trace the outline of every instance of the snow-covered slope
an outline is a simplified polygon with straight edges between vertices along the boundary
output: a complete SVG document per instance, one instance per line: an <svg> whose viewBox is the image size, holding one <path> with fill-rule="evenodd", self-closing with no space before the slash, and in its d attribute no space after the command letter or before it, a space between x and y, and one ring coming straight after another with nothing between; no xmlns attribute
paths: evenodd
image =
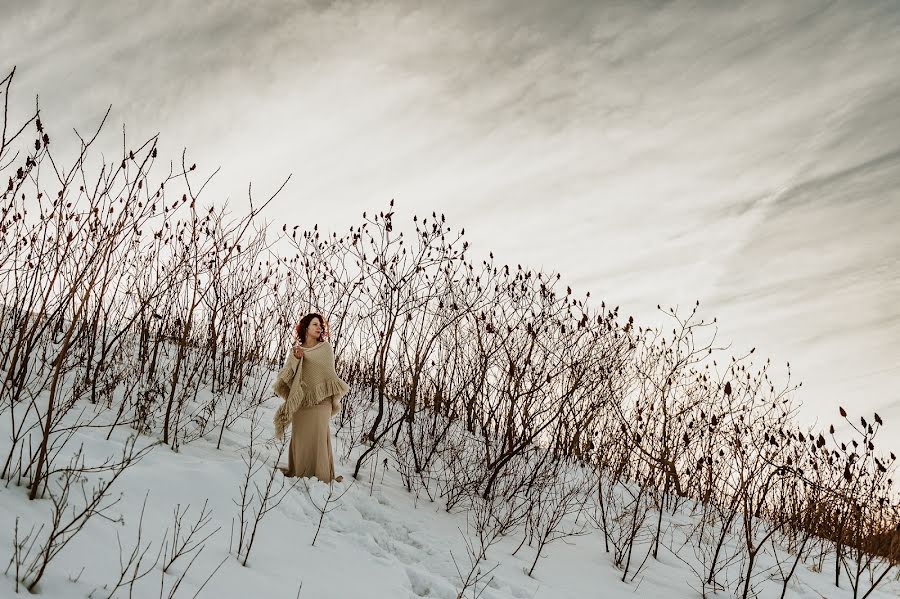
<svg viewBox="0 0 900 599"><path fill-rule="evenodd" d="M121 475L110 491L110 502L120 500L101 515L93 517L51 563L36 591L45 597L159 597L362 598L457 597L469 564L465 543L472 533L465 509L448 514L443 503L407 492L389 457L383 452L365 466L358 481L352 478L352 461L364 447L356 447L349 461L344 461L347 427L338 431L335 443L336 468L345 480L330 487L316 480L291 480L274 473L275 490L285 483L280 502L262 518L245 567L237 557L241 489L247 473L251 423L249 416L225 433L219 450L216 434L183 446L177 453L159 444ZM622 597L698 597L695 553L684 542L694 523L687 507L666 518L666 539L657 559L649 558L637 577L624 583L597 530L549 544L531 577L526 574L535 558L535 549L526 545L513 555L523 536L516 530L488 550L479 584L465 593L491 599ZM11 482L0 487L0 560L5 568L12 560L15 542L48 521L52 505L49 500L28 501L26 489ZM107 439L108 427L81 429L66 450L83 445L87 465L120 453L132 430L120 424ZM272 436L271 416L279 400L273 398L259 407L254 447L258 457L250 462L254 482L264 490L275 460L274 445L263 446ZM823 574L802 563L788 590L789 597L853 597L849 589L833 587L833 566L826 560ZM754 585L760 597L778 597L782 591L771 556L764 552ZM137 572L146 572L130 589L128 583L115 590L123 566L134 549L143 559ZM199 522L199 528L183 554L163 573L163 565L171 556L172 538L185 539L192 525ZM0 582L0 596L15 596L15 564ZM900 585L893 579L870 596L882 599L899 596ZM731 596L739 571L728 571L731 586L719 596ZM116 414L100 410L97 423L112 422ZM176 514L183 514L181 531L173 535ZM258 508L251 485L248 514ZM83 498L73 491L71 505L83 505ZM4 419L1 431L5 451L8 424ZM152 444L156 439L140 437L137 446ZM152 565L161 548L163 557Z"/></svg>

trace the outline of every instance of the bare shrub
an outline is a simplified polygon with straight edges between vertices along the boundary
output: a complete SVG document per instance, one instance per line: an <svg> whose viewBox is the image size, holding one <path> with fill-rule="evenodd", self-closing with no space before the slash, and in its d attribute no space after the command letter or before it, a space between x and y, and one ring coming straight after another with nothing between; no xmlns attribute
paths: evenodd
<svg viewBox="0 0 900 599"><path fill-rule="evenodd" d="M261 428L260 423L261 416L255 410L250 417L249 442L241 457L245 466L243 480L239 488L239 497L233 501L238 508L237 529L232 525L232 541L237 534L237 545L232 547L240 564L246 567L261 522L268 513L277 508L287 495L298 483L300 479L296 479L289 485L276 467L287 446L287 440L278 441L271 439L266 444L260 443ZM273 462L269 463L269 455L265 453L266 448L274 449L277 453Z"/></svg>
<svg viewBox="0 0 900 599"><path fill-rule="evenodd" d="M302 479L306 493L311 503L315 507L319 514L316 531L310 545L314 546L321 529L325 516L329 513L340 507L340 502L343 497L352 487L354 483L350 483L344 490L335 495L335 488L332 480L328 485L328 494L323 499L321 504L313 498L312 493L310 489L311 485L306 479Z"/></svg>
<svg viewBox="0 0 900 599"><path fill-rule="evenodd" d="M529 486L528 492L530 496L531 508L529 515L530 527L536 543L534 560L526 572L531 577L545 547L556 541L589 533L585 522L578 522L589 499L588 488L592 486L591 481L585 477L583 472L566 459L558 463L547 484ZM563 520L575 515L575 521L568 524Z"/></svg>
<svg viewBox="0 0 900 599"><path fill-rule="evenodd" d="M110 489L122 473L154 448L155 443L136 450L136 437L132 436L124 443L121 456L117 459L110 459L96 466L86 466L83 453L80 448L71 459L67 468L62 469L52 477L53 486L48 488L48 494L52 505L50 522L46 523L46 537L42 537L43 526L29 539L29 548L23 553L18 545L15 553L18 576L29 592L35 592L50 563L71 540L82 531L87 522L95 516L115 520L110 514L110 509L119 502L121 497L113 499L109 495ZM99 479L91 485L89 474L107 473L108 477ZM72 498L72 491L80 491L82 502L75 503Z"/></svg>
<svg viewBox="0 0 900 599"><path fill-rule="evenodd" d="M119 551L119 575L115 583L103 585L103 591L109 591L105 598L111 599L120 588L127 587L130 596L133 592L135 583L152 572L162 558L163 548L161 543L155 555L151 553L153 542L149 541L144 545L143 540L144 529L143 522L147 499L149 495L149 490L143 501L138 522L135 542L130 552L125 556L121 538L118 531L116 531L117 544ZM95 589L89 594L90 598L101 589ZM152 561L144 561L152 558Z"/></svg>

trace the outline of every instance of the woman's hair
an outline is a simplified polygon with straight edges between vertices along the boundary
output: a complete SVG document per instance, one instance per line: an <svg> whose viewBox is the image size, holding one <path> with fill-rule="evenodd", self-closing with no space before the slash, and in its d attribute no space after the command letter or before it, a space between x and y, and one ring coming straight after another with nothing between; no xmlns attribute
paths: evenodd
<svg viewBox="0 0 900 599"><path fill-rule="evenodd" d="M325 341L327 339L329 330L327 321L325 320L323 316L317 313L310 313L303 317L299 323L295 326L295 332L297 335L297 339L302 343L305 339L308 327L314 319L319 319L321 326L321 332L318 341L319 342Z"/></svg>

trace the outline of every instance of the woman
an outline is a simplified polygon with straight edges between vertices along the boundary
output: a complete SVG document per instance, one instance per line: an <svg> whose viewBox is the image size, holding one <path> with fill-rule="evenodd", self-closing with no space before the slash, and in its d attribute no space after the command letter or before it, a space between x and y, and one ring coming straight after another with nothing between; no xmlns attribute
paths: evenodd
<svg viewBox="0 0 900 599"><path fill-rule="evenodd" d="M292 427L288 465L285 476L315 477L326 482L334 480L341 481L342 477L335 477L333 456L329 425L330 418L341 411L341 399L349 389L348 384L336 375L333 349L327 339L326 321L319 313L305 315L296 328L297 339L273 385L274 392L285 400L274 416L276 438L282 439L287 425Z"/></svg>

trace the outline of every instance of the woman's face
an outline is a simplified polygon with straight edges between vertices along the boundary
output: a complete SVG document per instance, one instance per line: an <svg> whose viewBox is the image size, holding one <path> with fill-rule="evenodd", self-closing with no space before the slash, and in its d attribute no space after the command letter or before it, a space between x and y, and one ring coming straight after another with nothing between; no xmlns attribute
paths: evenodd
<svg viewBox="0 0 900 599"><path fill-rule="evenodd" d="M320 322L318 318L314 318L310 323L307 330L307 336L317 339L320 337L322 331L322 327Z"/></svg>

